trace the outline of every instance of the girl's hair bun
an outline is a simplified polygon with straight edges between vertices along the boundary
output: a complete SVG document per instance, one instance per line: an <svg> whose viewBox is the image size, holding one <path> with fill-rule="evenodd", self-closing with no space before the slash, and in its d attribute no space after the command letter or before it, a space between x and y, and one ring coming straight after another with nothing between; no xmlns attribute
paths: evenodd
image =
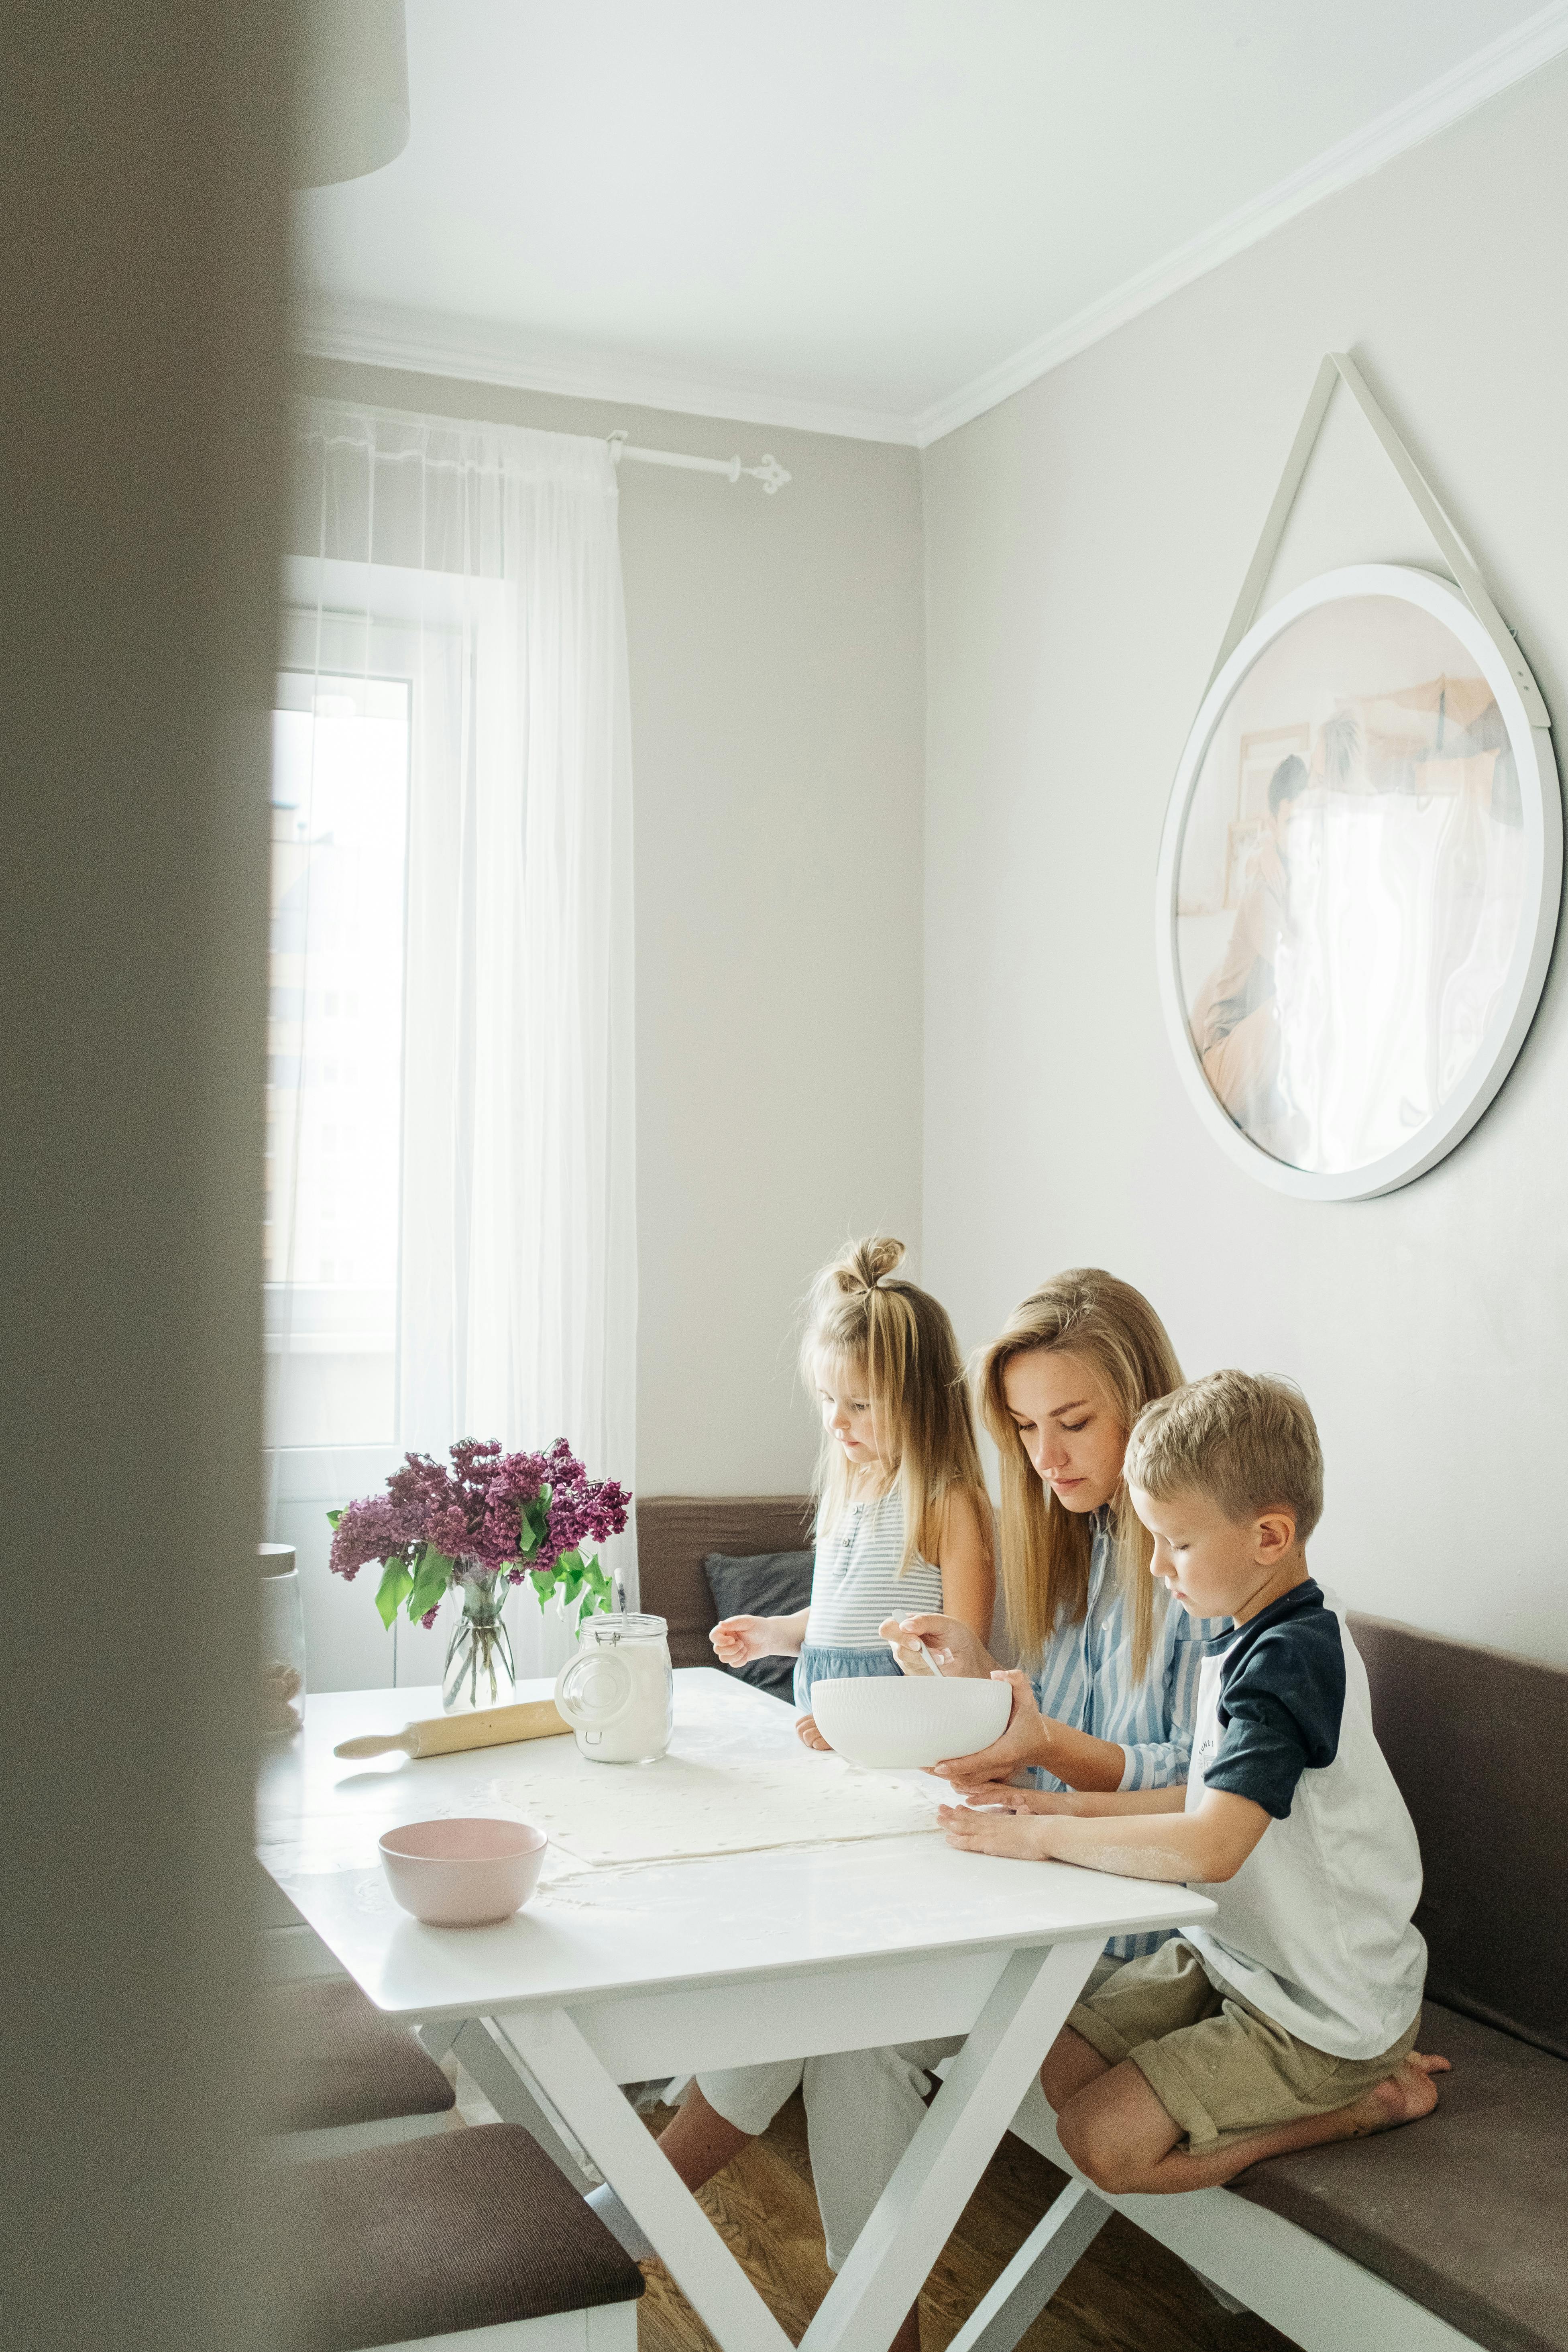
<svg viewBox="0 0 1568 2352"><path fill-rule="evenodd" d="M889 1236L874 1236L851 1245L827 1271L829 1280L841 1294L854 1297L876 1287L882 1278L894 1274L908 1254L902 1242Z"/></svg>

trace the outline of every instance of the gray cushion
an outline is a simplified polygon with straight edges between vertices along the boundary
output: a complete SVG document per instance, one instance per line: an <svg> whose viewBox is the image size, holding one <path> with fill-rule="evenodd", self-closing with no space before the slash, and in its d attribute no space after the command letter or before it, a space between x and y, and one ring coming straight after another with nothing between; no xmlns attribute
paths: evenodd
<svg viewBox="0 0 1568 2352"><path fill-rule="evenodd" d="M1568 1672L1368 1617L1352 1616L1352 1629L1367 1665L1376 1734L1415 1821L1422 1853L1425 1890L1415 1917L1429 1947L1428 1996L1568 2057Z"/></svg>
<svg viewBox="0 0 1568 2352"><path fill-rule="evenodd" d="M741 1613L773 1616L794 1614L809 1605L814 1556L811 1549L767 1552L746 1558L734 1558L717 1553L708 1555L703 1563L715 1610L715 1621ZM792 1698L795 1658L769 1656L728 1671L754 1686L784 1700Z"/></svg>
<svg viewBox="0 0 1568 2352"><path fill-rule="evenodd" d="M269 2183L279 2236L299 2284L300 2352L347 2352L631 2300L643 2294L642 2274L574 2189L521 2126L499 2124L458 2130L282 2170Z"/></svg>
<svg viewBox="0 0 1568 2352"><path fill-rule="evenodd" d="M449 2111L455 2105L455 2089L439 2065L421 2047L407 2026L384 2016L357 1986L347 1980L326 1978L269 1987L263 1996L266 2127L272 2132L304 2131Z"/></svg>
<svg viewBox="0 0 1568 2352"><path fill-rule="evenodd" d="M702 1567L706 1555L752 1556L798 1546L810 1541L812 1503L806 1496L658 1496L639 1500L637 1513L640 1606L668 1621L671 1660L676 1666L712 1666L716 1662L707 1636L718 1616Z"/></svg>
<svg viewBox="0 0 1568 2352"><path fill-rule="evenodd" d="M1568 2352L1568 2063L1474 2020L1428 2002L1418 2046L1450 2058L1455 2071L1441 2077L1436 2114L1388 2134L1271 2159L1239 2176L1228 2192L1275 2212L1330 2243L1491 2352Z"/></svg>

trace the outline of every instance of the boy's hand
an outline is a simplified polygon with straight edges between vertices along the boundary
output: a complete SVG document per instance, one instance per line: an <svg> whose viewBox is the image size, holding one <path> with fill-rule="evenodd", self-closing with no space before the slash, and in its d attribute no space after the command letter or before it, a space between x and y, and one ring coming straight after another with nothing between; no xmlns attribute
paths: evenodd
<svg viewBox="0 0 1568 2352"><path fill-rule="evenodd" d="M997 1740L972 1756L942 1760L931 1768L935 1775L948 1780L956 1790L966 1795L986 1785L1008 1780L1017 1771L1042 1760L1047 1742L1045 1723L1027 1676L1016 1670L1005 1674L994 1673L990 1679L1008 1683L1012 1691L1012 1706L1008 1724Z"/></svg>
<svg viewBox="0 0 1568 2352"><path fill-rule="evenodd" d="M831 1751L830 1745L819 1731L812 1716L808 1714L798 1718L795 1727L797 1735L807 1748L815 1751L826 1753Z"/></svg>
<svg viewBox="0 0 1568 2352"><path fill-rule="evenodd" d="M962 1850L989 1853L1008 1858L1033 1859L1048 1858L1046 1826L1026 1815L996 1810L979 1811L963 1806L939 1808L938 1819L950 1845Z"/></svg>
<svg viewBox="0 0 1568 2352"><path fill-rule="evenodd" d="M764 1617L740 1615L724 1620L711 1629L710 1639L721 1662L729 1666L737 1667L771 1653L773 1648L773 1621Z"/></svg>

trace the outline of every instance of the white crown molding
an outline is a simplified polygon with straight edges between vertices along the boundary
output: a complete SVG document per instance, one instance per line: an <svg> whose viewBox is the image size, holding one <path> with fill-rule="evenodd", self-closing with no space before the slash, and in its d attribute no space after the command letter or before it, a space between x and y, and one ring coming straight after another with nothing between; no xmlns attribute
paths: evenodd
<svg viewBox="0 0 1568 2352"><path fill-rule="evenodd" d="M305 295L297 305L292 338L294 350L316 356L573 397L593 399L741 423L906 446L914 445L913 420L898 414L665 375L633 356L530 351L526 331L360 301Z"/></svg>
<svg viewBox="0 0 1568 2352"><path fill-rule="evenodd" d="M296 350L327 358L748 424L923 448L984 413L1308 210L1446 129L1568 49L1568 0L1552 0L1550 5L1241 207L1006 359L915 415L661 374L654 364L637 355L531 349L527 331L321 295L301 298L292 338Z"/></svg>
<svg viewBox="0 0 1568 2352"><path fill-rule="evenodd" d="M1273 187L913 419L911 437L922 448L983 414L1316 205L1444 130L1568 49L1568 0L1552 0L1552 4L1308 163Z"/></svg>

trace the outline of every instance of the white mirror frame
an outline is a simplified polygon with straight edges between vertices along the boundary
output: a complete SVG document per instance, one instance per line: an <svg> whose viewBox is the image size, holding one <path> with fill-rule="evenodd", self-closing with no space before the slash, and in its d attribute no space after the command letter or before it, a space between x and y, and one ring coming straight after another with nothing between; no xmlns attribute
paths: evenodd
<svg viewBox="0 0 1568 2352"><path fill-rule="evenodd" d="M1561 790L1550 731L1532 725L1503 651L1468 602L1449 582L1414 567L1365 563L1321 575L1282 597L1244 636L1215 677L1194 722L1177 770L1163 830L1156 885L1156 959L1163 1011L1183 1081L1205 1128L1234 1163L1261 1182L1302 1200L1342 1201L1376 1197L1409 1183L1436 1165L1479 1121L1504 1082L1535 1013L1552 950L1562 888L1563 821ZM1399 1150L1353 1171L1330 1173L1296 1169L1268 1153L1230 1119L1208 1086L1188 1024L1176 947L1177 879L1188 812L1210 741L1228 702L1258 658L1299 616L1333 600L1373 595L1397 597L1436 616L1463 643L1493 688L1518 766L1525 842L1525 880L1519 933L1498 1008L1469 1068L1451 1097Z"/></svg>

